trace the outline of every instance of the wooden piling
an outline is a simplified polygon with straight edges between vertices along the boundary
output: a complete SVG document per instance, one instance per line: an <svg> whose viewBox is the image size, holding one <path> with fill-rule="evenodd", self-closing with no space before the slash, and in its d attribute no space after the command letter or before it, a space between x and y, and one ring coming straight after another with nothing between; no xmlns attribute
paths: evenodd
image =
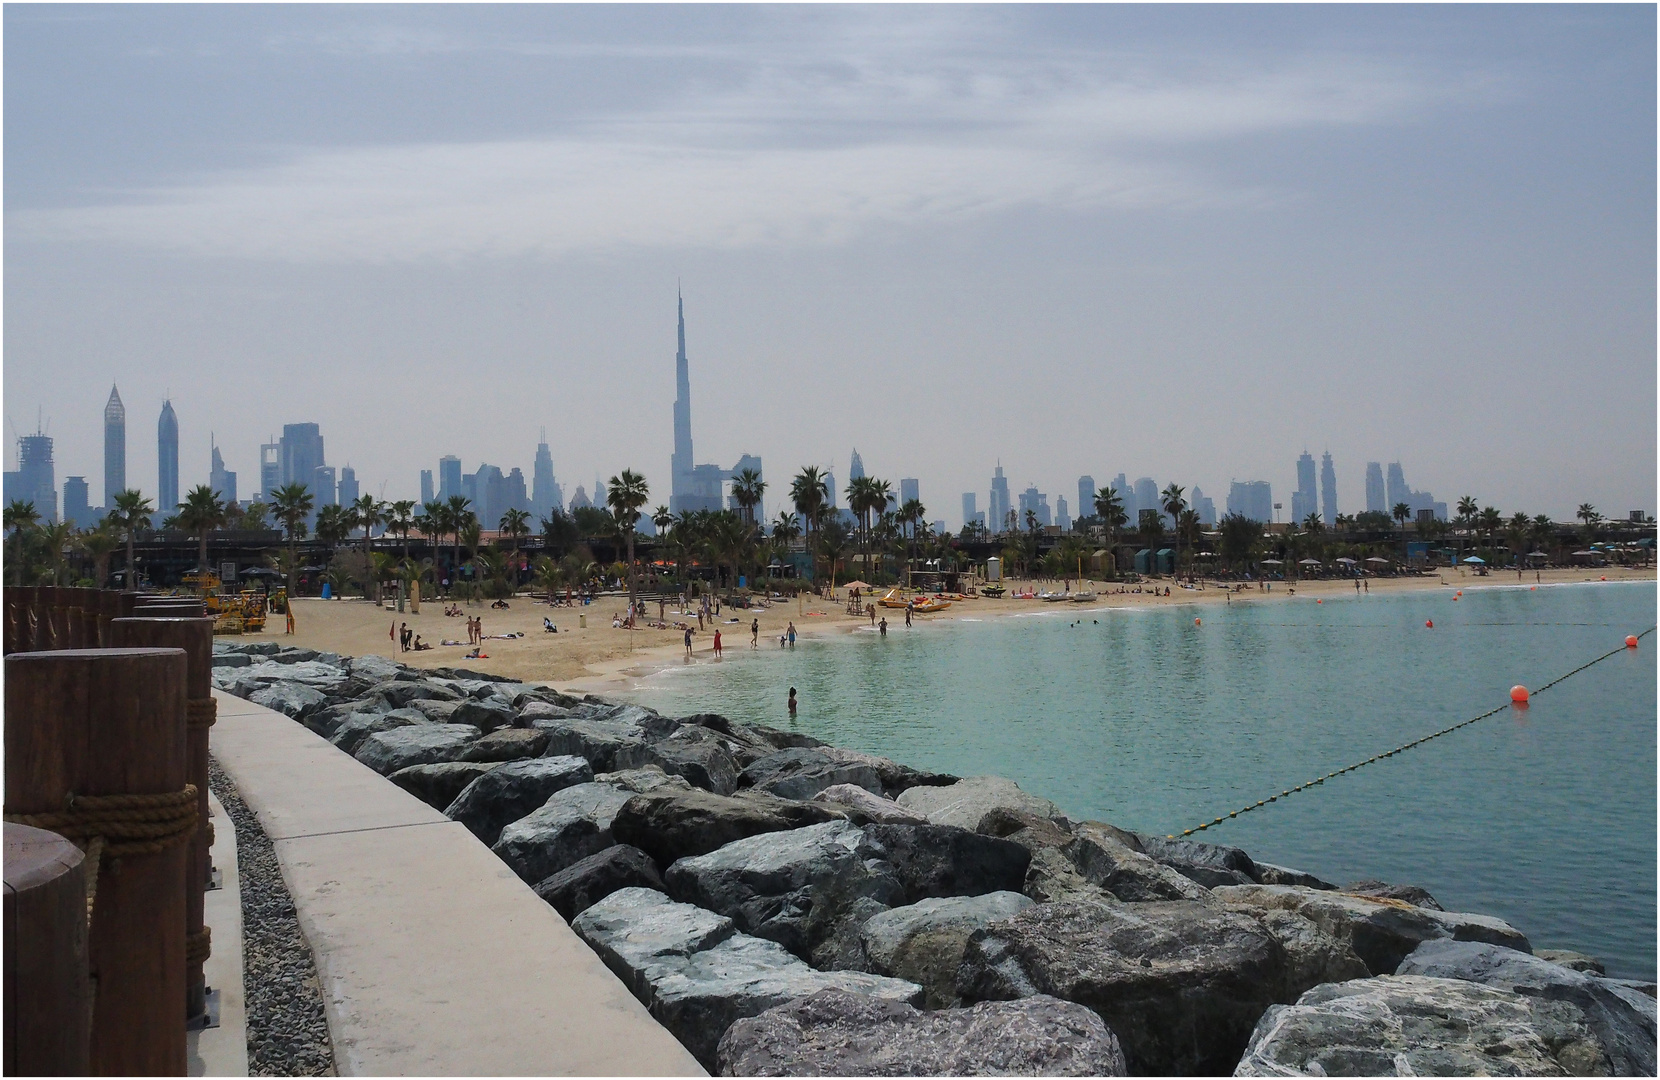
<svg viewBox="0 0 1660 1080"><path fill-rule="evenodd" d="M90 1024L87 945L86 868L83 852L58 834L24 825L4 824L4 1075L80 1076L89 1072Z"/></svg>

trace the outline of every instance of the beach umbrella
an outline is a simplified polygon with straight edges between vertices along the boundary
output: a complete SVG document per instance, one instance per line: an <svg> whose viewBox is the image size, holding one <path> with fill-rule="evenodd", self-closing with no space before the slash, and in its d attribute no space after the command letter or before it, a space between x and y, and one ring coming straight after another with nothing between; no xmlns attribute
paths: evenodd
<svg viewBox="0 0 1660 1080"><path fill-rule="evenodd" d="M1367 559L1366 562L1370 563L1383 564L1387 565L1390 561L1389 559L1374 556Z"/></svg>
<svg viewBox="0 0 1660 1080"><path fill-rule="evenodd" d="M1307 558L1300 561L1299 565L1309 566L1310 565L1320 565L1320 560L1312 558Z"/></svg>
<svg viewBox="0 0 1660 1080"><path fill-rule="evenodd" d="M873 587L859 579L851 582L845 583L844 588L851 589L869 589Z"/></svg>
<svg viewBox="0 0 1660 1080"><path fill-rule="evenodd" d="M1476 556L1469 556L1462 561L1468 564L1485 564L1485 560Z"/></svg>
<svg viewBox="0 0 1660 1080"><path fill-rule="evenodd" d="M238 571L239 576L246 578L248 577L269 578L281 578L283 575L278 570L261 567L250 567Z"/></svg>
<svg viewBox="0 0 1660 1080"><path fill-rule="evenodd" d="M1357 561L1348 557L1341 557L1335 560L1337 563L1349 565L1354 565Z"/></svg>
<svg viewBox="0 0 1660 1080"><path fill-rule="evenodd" d="M1273 565L1275 566L1282 565L1282 561L1275 559L1264 559L1260 561L1262 565Z"/></svg>

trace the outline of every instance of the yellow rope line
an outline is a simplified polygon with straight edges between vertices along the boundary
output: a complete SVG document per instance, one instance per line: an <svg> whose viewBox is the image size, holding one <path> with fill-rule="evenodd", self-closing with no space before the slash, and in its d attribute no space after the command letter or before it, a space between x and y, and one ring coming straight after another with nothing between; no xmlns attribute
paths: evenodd
<svg viewBox="0 0 1660 1080"><path fill-rule="evenodd" d="M1504 711L1511 706L1508 702L1477 716L1377 755L1285 790L1278 794L1245 806L1224 816L1183 831L1180 836L1185 837L1204 831L1256 809L1261 808L1333 778L1352 772L1365 765L1390 757L1427 742L1436 739ZM1536 696L1609 657L1628 651L1628 646L1622 645L1550 681L1531 693ZM1655 632L1654 626L1636 635L1640 638ZM1167 834L1167 839L1176 839L1175 834Z"/></svg>

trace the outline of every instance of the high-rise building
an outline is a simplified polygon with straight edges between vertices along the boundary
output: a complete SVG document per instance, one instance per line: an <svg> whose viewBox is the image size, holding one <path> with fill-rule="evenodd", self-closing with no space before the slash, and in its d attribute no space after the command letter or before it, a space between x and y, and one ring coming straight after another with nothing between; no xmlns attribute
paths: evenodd
<svg viewBox="0 0 1660 1080"><path fill-rule="evenodd" d="M827 495L826 507L833 509L838 508L838 490L833 473L826 472L823 477L823 481Z"/></svg>
<svg viewBox="0 0 1660 1080"><path fill-rule="evenodd" d="M237 502L237 473L225 469L222 455L214 440L213 435L210 431L210 468L209 485L219 499L229 505Z"/></svg>
<svg viewBox="0 0 1660 1080"><path fill-rule="evenodd" d="M977 517L977 500L976 493L966 491L962 496L962 516L965 528L974 523Z"/></svg>
<svg viewBox="0 0 1660 1080"><path fill-rule="evenodd" d="M1011 524L1009 517L1011 506L1009 485L999 460L996 467L991 481L988 505L988 528L993 535L1007 531L1012 527L1016 529L1020 527L1018 523Z"/></svg>
<svg viewBox="0 0 1660 1080"><path fill-rule="evenodd" d="M461 460L451 454L440 458L438 464L438 488L437 497L439 501L446 501L453 496L463 494Z"/></svg>
<svg viewBox="0 0 1660 1080"><path fill-rule="evenodd" d="M435 496L433 470L423 468L420 472L420 499L422 506L432 501Z"/></svg>
<svg viewBox="0 0 1660 1080"><path fill-rule="evenodd" d="M1055 523L1062 531L1069 531L1072 525L1072 521L1066 499L1062 496L1056 496Z"/></svg>
<svg viewBox="0 0 1660 1080"><path fill-rule="evenodd" d="M308 486L314 498L313 513L313 525L316 511L325 506L338 504L338 488L336 471L332 466L320 465L313 470Z"/></svg>
<svg viewBox="0 0 1660 1080"><path fill-rule="evenodd" d="M37 428L37 434L19 437L19 466L14 483L14 492L6 493L8 503L14 498L33 503L36 513L43 522L54 523L58 521L58 505L53 454L53 439Z"/></svg>
<svg viewBox="0 0 1660 1080"><path fill-rule="evenodd" d="M339 505L350 507L360 496L359 484L353 468L348 464L340 470L337 488L337 497Z"/></svg>
<svg viewBox="0 0 1660 1080"><path fill-rule="evenodd" d="M1321 511L1324 524L1329 528L1335 526L1337 514L1337 492L1335 472L1331 456L1329 451L1323 453L1321 472Z"/></svg>
<svg viewBox="0 0 1660 1080"><path fill-rule="evenodd" d="M1318 511L1315 465L1312 456L1306 451L1298 458L1296 467L1298 484L1292 495L1291 521L1300 527L1310 515L1317 515Z"/></svg>
<svg viewBox="0 0 1660 1080"><path fill-rule="evenodd" d="M753 471L757 477L764 477L763 461L757 456L746 454L741 456L730 471L729 478L733 478L747 470ZM752 511L754 521L764 523L766 520L764 494L762 500L755 505ZM728 509L739 513L742 509L735 494L728 493ZM827 485L832 494L830 505L836 505L835 494L836 490L833 477L827 477Z"/></svg>
<svg viewBox="0 0 1660 1080"><path fill-rule="evenodd" d="M1168 528L1173 524L1168 515L1163 512L1158 488L1153 478L1143 477L1137 479L1134 484L1136 507L1136 516L1130 520L1138 522L1141 512L1148 510L1157 510Z"/></svg>
<svg viewBox="0 0 1660 1080"><path fill-rule="evenodd" d="M89 505L89 487L83 476L71 476L66 478L63 488L63 520L80 528L88 528L95 524L97 516Z"/></svg>
<svg viewBox="0 0 1660 1080"><path fill-rule="evenodd" d="M920 495L919 480L915 478L902 478L899 483L899 501L901 506L913 501L920 502Z"/></svg>
<svg viewBox="0 0 1660 1080"><path fill-rule="evenodd" d="M563 492L555 477L550 450L546 442L544 429L534 458L531 503L532 513L539 519L550 518L555 510L564 511Z"/></svg>
<svg viewBox="0 0 1660 1080"><path fill-rule="evenodd" d="M1445 502L1436 502L1430 492L1414 490L1407 485L1401 463L1395 462L1389 464L1386 484L1387 512L1393 517L1395 507L1403 503L1408 507L1410 519L1415 521L1422 511L1431 511L1437 520L1447 520L1447 506Z"/></svg>
<svg viewBox="0 0 1660 1080"><path fill-rule="evenodd" d="M1205 495L1196 484L1191 491L1191 505L1200 524L1207 527L1213 527L1216 523L1216 517L1213 498Z"/></svg>
<svg viewBox="0 0 1660 1080"><path fill-rule="evenodd" d="M165 400L158 421L158 498L157 507L163 516L170 515L179 503L178 423L170 400Z"/></svg>
<svg viewBox="0 0 1660 1080"><path fill-rule="evenodd" d="M719 511L723 504L723 485L737 469L728 470L712 464L695 465L691 430L689 368L685 342L684 300L677 295L676 399L673 410L674 449L671 456L671 485L669 507L672 513L701 510Z"/></svg>
<svg viewBox="0 0 1660 1080"><path fill-rule="evenodd" d="M114 384L104 411L104 505L106 510L114 508L116 494L126 489L125 424L125 409Z"/></svg>
<svg viewBox="0 0 1660 1080"><path fill-rule="evenodd" d="M1094 501L1097 490L1095 486L1094 477L1087 475L1081 475L1078 479L1078 492L1077 513L1079 517L1089 517L1095 514Z"/></svg>
<svg viewBox="0 0 1660 1080"><path fill-rule="evenodd" d="M1366 467L1365 480L1365 499L1367 512L1388 514L1390 510L1387 500L1382 468L1380 462L1369 462Z"/></svg>
<svg viewBox="0 0 1660 1080"><path fill-rule="evenodd" d="M1126 474L1122 472L1116 476L1111 486L1118 493L1127 521L1133 526L1139 519L1139 510L1133 486L1128 482Z"/></svg>
<svg viewBox="0 0 1660 1080"><path fill-rule="evenodd" d="M866 475L861 456L855 447L851 455L850 466L848 474L850 481L862 478Z"/></svg>
<svg viewBox="0 0 1660 1080"><path fill-rule="evenodd" d="M317 423L285 424L278 445L280 471L279 480L281 485L296 483L304 484L312 491L316 505L323 505L322 492L312 486L316 470L325 465L324 441ZM330 500L335 496L332 487L327 494Z"/></svg>
<svg viewBox="0 0 1660 1080"><path fill-rule="evenodd" d="M1255 521L1266 524L1274 520L1270 483L1263 481L1233 481L1225 505L1229 514L1238 514Z"/></svg>
<svg viewBox="0 0 1660 1080"><path fill-rule="evenodd" d="M501 512L497 517L498 525L500 516L510 510L530 511L530 499L522 470L514 466L503 480Z"/></svg>
<svg viewBox="0 0 1660 1080"><path fill-rule="evenodd" d="M1038 525L1045 528L1053 524L1052 516L1047 494L1039 492L1035 485L1030 486L1018 496L1019 503L1017 509L1018 517L1017 528L1022 529L1028 528L1027 512L1032 511Z"/></svg>
<svg viewBox="0 0 1660 1080"><path fill-rule="evenodd" d="M579 508L592 507L593 503L584 490L583 486L579 485L572 497L569 504L569 509L572 513Z"/></svg>
<svg viewBox="0 0 1660 1080"><path fill-rule="evenodd" d="M268 503L271 499L272 494L281 484L281 442L268 442L260 446L260 486L258 494Z"/></svg>

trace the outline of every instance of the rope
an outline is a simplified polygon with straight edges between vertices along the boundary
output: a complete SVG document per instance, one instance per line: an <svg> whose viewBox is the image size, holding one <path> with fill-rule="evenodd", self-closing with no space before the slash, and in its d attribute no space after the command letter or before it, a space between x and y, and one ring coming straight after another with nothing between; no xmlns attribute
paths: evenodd
<svg viewBox="0 0 1660 1080"><path fill-rule="evenodd" d="M211 954L211 927L205 925L200 931L187 935L185 945L185 958L187 967L193 966L203 963Z"/></svg>
<svg viewBox="0 0 1660 1080"><path fill-rule="evenodd" d="M192 699L187 701L187 726L191 728L201 728L210 727L216 722L217 700L212 698Z"/></svg>
<svg viewBox="0 0 1660 1080"><path fill-rule="evenodd" d="M1340 776L1451 733L1507 710L1511 706L1508 702L1484 713L1346 767L1316 778L1202 824L1183 831L1180 835L1186 837L1222 824L1229 820ZM1613 656L1627 652L1628 648L1623 644L1533 690L1531 696L1536 696L1577 674ZM1651 627L1637 635L1640 639L1655 632L1656 627ZM1176 839L1175 834L1167 834L1167 839Z"/></svg>

